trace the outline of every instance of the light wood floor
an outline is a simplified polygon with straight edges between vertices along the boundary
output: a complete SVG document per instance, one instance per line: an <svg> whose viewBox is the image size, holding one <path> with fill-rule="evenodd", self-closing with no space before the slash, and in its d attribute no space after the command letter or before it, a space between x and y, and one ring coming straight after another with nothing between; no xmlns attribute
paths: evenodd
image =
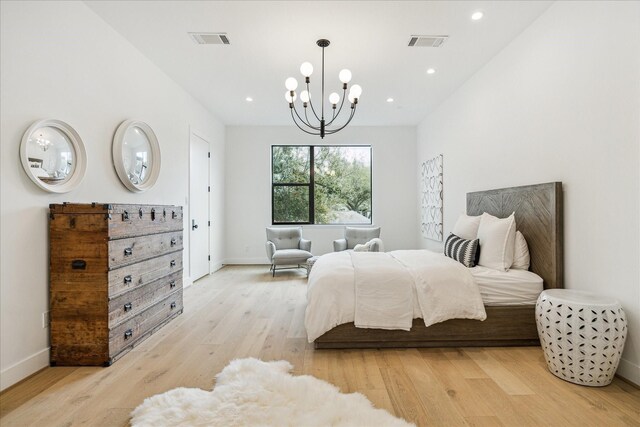
<svg viewBox="0 0 640 427"><path fill-rule="evenodd" d="M0 425L5 426L127 426L129 412L147 397L179 386L212 389L215 376L231 359L253 356L268 360L287 359L295 366L295 374L310 374L335 384L344 392L362 392L376 405L419 425L446 426L470 425L485 426L595 426L640 425L640 390L618 379L605 388L590 388L571 384L556 378L547 371L540 348L426 349L380 350L315 350L307 343L303 323L306 293L306 279L302 271L282 271L272 279L265 266L227 267L187 289L185 293L185 313L110 367L64 367L48 368L1 394Z"/></svg>

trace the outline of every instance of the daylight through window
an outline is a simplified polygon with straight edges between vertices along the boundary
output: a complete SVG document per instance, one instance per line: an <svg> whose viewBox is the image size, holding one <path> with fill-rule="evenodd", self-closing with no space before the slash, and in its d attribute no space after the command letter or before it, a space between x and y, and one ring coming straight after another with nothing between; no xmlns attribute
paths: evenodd
<svg viewBox="0 0 640 427"><path fill-rule="evenodd" d="M371 224L371 146L272 146L272 224Z"/></svg>

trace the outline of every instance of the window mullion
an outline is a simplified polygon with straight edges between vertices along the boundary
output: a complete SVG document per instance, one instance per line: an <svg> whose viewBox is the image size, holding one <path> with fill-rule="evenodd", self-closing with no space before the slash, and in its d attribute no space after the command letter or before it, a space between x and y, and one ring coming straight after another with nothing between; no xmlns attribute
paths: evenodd
<svg viewBox="0 0 640 427"><path fill-rule="evenodd" d="M309 221L311 224L315 224L315 171L315 157L314 153L315 151L314 146L310 146L310 171L309 194Z"/></svg>

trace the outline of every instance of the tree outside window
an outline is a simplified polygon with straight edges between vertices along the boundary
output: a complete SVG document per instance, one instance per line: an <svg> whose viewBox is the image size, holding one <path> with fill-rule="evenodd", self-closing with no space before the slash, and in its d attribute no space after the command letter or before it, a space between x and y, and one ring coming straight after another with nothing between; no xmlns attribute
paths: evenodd
<svg viewBox="0 0 640 427"><path fill-rule="evenodd" d="M272 224L371 224L371 146L272 146Z"/></svg>

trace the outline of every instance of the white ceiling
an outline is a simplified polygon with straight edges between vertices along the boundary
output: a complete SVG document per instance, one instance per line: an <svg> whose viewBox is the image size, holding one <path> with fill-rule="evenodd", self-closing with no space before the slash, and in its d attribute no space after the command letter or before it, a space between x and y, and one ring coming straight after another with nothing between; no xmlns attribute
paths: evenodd
<svg viewBox="0 0 640 427"><path fill-rule="evenodd" d="M298 66L305 60L314 64L314 73L311 77L311 93L319 93L321 49L314 44L318 38L328 38L332 43L325 51L327 96L333 90L341 92L337 74L340 69L349 68L353 74L352 84L361 84L363 91L353 125L416 125L548 8L552 2L540 1L220 1L87 1L87 5L227 125L291 125L290 111L284 97L284 80L291 75L302 81ZM226 32L232 45L196 45L187 32ZM417 35L449 35L448 41L439 48L411 48L407 46L410 36ZM472 21L469 17L476 9L485 12L482 21ZM431 67L438 69L434 75L427 75L426 70ZM255 100L251 103L244 101L249 96ZM386 103L388 97L394 98L395 102Z"/></svg>

